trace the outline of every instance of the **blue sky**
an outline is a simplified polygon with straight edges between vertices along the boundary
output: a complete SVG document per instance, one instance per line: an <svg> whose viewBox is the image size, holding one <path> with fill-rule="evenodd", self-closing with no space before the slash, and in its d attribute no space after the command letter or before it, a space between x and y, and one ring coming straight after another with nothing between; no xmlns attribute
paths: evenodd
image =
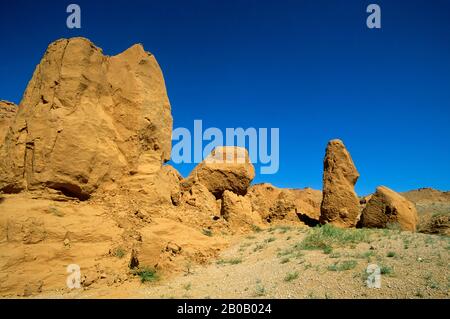
<svg viewBox="0 0 450 319"><path fill-rule="evenodd" d="M432 187L443 190L450 190L450 0L418 1L363 1L359 0L261 1L238 0L150 1L30 1L20 0L12 2L0 1L0 39L0 98L18 103L35 67L49 43L59 38L82 36L89 38L107 54L114 55L139 42L157 57L163 71L174 117L174 127L193 128L194 119L202 119L204 127L255 127L280 128L280 171L275 175L257 175L255 182L269 182L282 187L306 187L321 188L322 162L327 140L340 137L348 148L361 175L356 187L358 194L372 193L377 185L385 185L399 191L423 187ZM66 27L66 6L71 3L80 4L82 12L82 29L72 31ZM382 29L375 30L366 28L366 6L371 3L379 4L382 11ZM175 165L186 176L194 165Z"/></svg>

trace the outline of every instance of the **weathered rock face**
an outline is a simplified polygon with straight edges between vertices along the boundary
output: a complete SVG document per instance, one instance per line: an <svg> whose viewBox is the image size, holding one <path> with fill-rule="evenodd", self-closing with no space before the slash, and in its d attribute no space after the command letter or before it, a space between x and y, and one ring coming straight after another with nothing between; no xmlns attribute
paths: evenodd
<svg viewBox="0 0 450 319"><path fill-rule="evenodd" d="M250 201L252 205L252 209L260 215L263 220L270 222L278 220L293 221L301 221L309 225L314 225L318 223L320 214L320 207L322 196L320 191L308 188L302 189L281 189L267 183L250 186L246 196Z"/></svg>
<svg viewBox="0 0 450 319"><path fill-rule="evenodd" d="M51 44L37 67L21 101L16 117L0 151L0 190L6 192L47 187L61 190L70 195L85 198L104 182L116 180L125 173L132 173L140 166L151 164L160 166L170 158L172 123L171 109L161 71L155 58L139 45L135 45L118 55L111 57L103 55L101 50L84 37L59 40Z"/></svg>
<svg viewBox="0 0 450 319"><path fill-rule="evenodd" d="M383 186L380 186L369 200L361 215L359 225L363 227L385 228L391 224L397 224L404 230L415 231L418 220L418 216L416 210L415 205L399 194L388 188Z"/></svg>
<svg viewBox="0 0 450 319"><path fill-rule="evenodd" d="M6 101L0 101L0 145L2 145L12 123L15 117L17 110L18 107L14 103Z"/></svg>
<svg viewBox="0 0 450 319"><path fill-rule="evenodd" d="M328 143L324 160L323 185L323 198L321 206L321 210L320 223L331 223L336 226L341 227L352 227L356 225L360 212L359 200L354 190L354 186L359 178L359 174L348 151L341 140L333 140Z"/></svg>
<svg viewBox="0 0 450 319"><path fill-rule="evenodd" d="M191 207L194 208L203 214L207 214L211 216L220 216L220 206L217 201L214 195L202 184L198 182L194 182L188 189L182 189L181 196L182 202Z"/></svg>
<svg viewBox="0 0 450 319"><path fill-rule="evenodd" d="M196 166L187 179L186 184L196 180L208 188L208 190L216 196L216 198L220 198L226 189L240 195L245 195L249 186L255 175L255 171L253 165L250 161L248 153L245 148L235 147L217 147L203 162Z"/></svg>
<svg viewBox="0 0 450 319"><path fill-rule="evenodd" d="M247 197L238 195L230 191L226 190L223 194L221 210L221 214L224 219L228 222L230 228L237 232L249 230L256 226L262 226L262 220L259 214L255 212L253 212L251 203Z"/></svg>
<svg viewBox="0 0 450 319"><path fill-rule="evenodd" d="M169 188L171 201L173 205L177 206L180 204L181 196L181 192L180 183L183 179L181 175L176 169L169 165L164 165L161 171L163 175L167 181L166 185L167 184Z"/></svg>
<svg viewBox="0 0 450 319"><path fill-rule="evenodd" d="M440 213L442 214L427 215L421 217L421 221L417 228L419 232L430 234L437 234L445 236L450 236L450 213Z"/></svg>

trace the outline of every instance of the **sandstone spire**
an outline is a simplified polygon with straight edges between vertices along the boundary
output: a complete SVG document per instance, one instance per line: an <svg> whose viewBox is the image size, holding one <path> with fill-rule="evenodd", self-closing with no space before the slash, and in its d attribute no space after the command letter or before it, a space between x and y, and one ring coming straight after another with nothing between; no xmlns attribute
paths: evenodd
<svg viewBox="0 0 450 319"><path fill-rule="evenodd" d="M360 213L359 200L354 190L354 186L359 178L359 174L348 151L341 140L333 140L328 143L324 160L323 185L323 197L321 207L320 223L331 223L340 227L351 227L355 226Z"/></svg>

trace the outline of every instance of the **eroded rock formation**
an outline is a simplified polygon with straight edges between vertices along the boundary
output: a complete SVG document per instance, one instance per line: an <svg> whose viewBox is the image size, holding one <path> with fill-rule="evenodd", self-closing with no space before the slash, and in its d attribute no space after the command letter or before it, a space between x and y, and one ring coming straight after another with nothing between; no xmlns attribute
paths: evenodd
<svg viewBox="0 0 450 319"><path fill-rule="evenodd" d="M239 147L225 147L216 147L212 152L203 162L196 166L187 179L186 184L196 180L208 188L208 190L218 198L220 198L226 189L240 195L245 195L249 186L255 175L254 167L250 160L246 149Z"/></svg>
<svg viewBox="0 0 450 319"><path fill-rule="evenodd" d="M393 226L398 225L403 230L415 231L418 221L418 215L414 204L399 194L384 186L380 186L370 199L362 212L359 224L363 227L385 228L391 225Z"/></svg>
<svg viewBox="0 0 450 319"><path fill-rule="evenodd" d="M51 44L34 72L0 151L0 190L8 192L45 187L58 189L69 195L84 199L105 182L117 180L127 173L133 173L141 167L150 164L160 166L170 158L172 122L171 110L161 71L153 55L145 51L141 45L135 45L118 55L111 57L103 55L102 50L85 38L61 39Z"/></svg>
<svg viewBox="0 0 450 319"><path fill-rule="evenodd" d="M333 140L328 143L324 160L323 183L323 198L321 206L321 214L320 219L321 223L331 223L336 226L341 227L352 227L356 225L360 212L359 200L355 192L354 187L359 177L359 174L348 151L341 140Z"/></svg>
<svg viewBox="0 0 450 319"><path fill-rule="evenodd" d="M252 205L252 209L260 215L265 222L284 221L302 222L308 225L315 225L319 222L320 212L320 207L322 196L321 192L310 188L300 189L284 189L278 188L268 183L252 185L249 189L247 195Z"/></svg>

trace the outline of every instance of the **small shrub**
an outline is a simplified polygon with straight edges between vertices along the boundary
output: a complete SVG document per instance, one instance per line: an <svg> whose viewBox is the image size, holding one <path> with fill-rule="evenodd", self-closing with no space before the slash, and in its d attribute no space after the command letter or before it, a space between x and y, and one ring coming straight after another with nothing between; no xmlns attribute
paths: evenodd
<svg viewBox="0 0 450 319"><path fill-rule="evenodd" d="M267 239L266 238L265 242L268 243L275 241L277 239L275 237L271 237Z"/></svg>
<svg viewBox="0 0 450 319"><path fill-rule="evenodd" d="M188 275L192 274L192 261L188 260L185 265L185 274Z"/></svg>
<svg viewBox="0 0 450 319"><path fill-rule="evenodd" d="M432 289L437 289L439 288L439 284L434 281L430 280L427 284L429 288L430 287Z"/></svg>
<svg viewBox="0 0 450 319"><path fill-rule="evenodd" d="M389 275L393 273L393 268L388 266L381 266L380 269L380 273L383 275Z"/></svg>
<svg viewBox="0 0 450 319"><path fill-rule="evenodd" d="M286 257L285 257L279 262L282 264L288 263L290 260L290 258Z"/></svg>
<svg viewBox="0 0 450 319"><path fill-rule="evenodd" d="M397 256L396 255L396 253L392 251L389 251L386 256L390 258Z"/></svg>
<svg viewBox="0 0 450 319"><path fill-rule="evenodd" d="M294 248L290 248L288 249L282 250L277 253L278 257L294 258L298 258L303 256L304 254L300 251L299 251Z"/></svg>
<svg viewBox="0 0 450 319"><path fill-rule="evenodd" d="M281 257L293 254L294 252L294 250L292 249L285 249L287 250L282 250L278 252L278 257Z"/></svg>
<svg viewBox="0 0 450 319"><path fill-rule="evenodd" d="M302 252L298 251L296 252L291 256L294 258L299 258L304 256L304 254Z"/></svg>
<svg viewBox="0 0 450 319"><path fill-rule="evenodd" d="M370 256L371 258L374 254L374 251L369 251L371 250L367 251L359 255L358 258L366 259L370 259Z"/></svg>
<svg viewBox="0 0 450 319"><path fill-rule="evenodd" d="M212 237L213 235L212 231L209 229L204 228L202 231L202 232L205 236Z"/></svg>
<svg viewBox="0 0 450 319"><path fill-rule="evenodd" d="M186 284L182 287L186 290L190 290L192 286L192 284L190 283Z"/></svg>
<svg viewBox="0 0 450 319"><path fill-rule="evenodd" d="M122 258L124 257L126 253L124 249L121 247L116 248L113 252L113 254L115 257Z"/></svg>
<svg viewBox="0 0 450 319"><path fill-rule="evenodd" d="M265 244L257 244L253 250L255 252L256 252L265 248L266 247Z"/></svg>
<svg viewBox="0 0 450 319"><path fill-rule="evenodd" d="M353 269L356 267L357 263L355 260L347 260L340 263L336 263L332 265L330 265L326 268L330 271L344 271Z"/></svg>
<svg viewBox="0 0 450 319"><path fill-rule="evenodd" d="M264 296L266 294L265 287L260 284L257 284L255 294L255 296Z"/></svg>
<svg viewBox="0 0 450 319"><path fill-rule="evenodd" d="M233 258L229 259L221 259L217 261L217 264L222 264L220 265L229 264L234 265L239 264L243 261L242 260L241 258Z"/></svg>
<svg viewBox="0 0 450 319"><path fill-rule="evenodd" d="M151 282L155 281L159 279L159 277L155 269L150 267L145 267L135 270L135 274L139 276L141 279L141 281L142 283L147 282Z"/></svg>
<svg viewBox="0 0 450 319"><path fill-rule="evenodd" d="M338 271L337 263L330 265L327 267L327 270L332 271Z"/></svg>
<svg viewBox="0 0 450 319"><path fill-rule="evenodd" d="M251 226L253 231L258 233L262 231L262 230L259 226L255 225L253 225Z"/></svg>
<svg viewBox="0 0 450 319"><path fill-rule="evenodd" d="M285 276L284 281L289 282L298 278L299 274L296 270L295 272L291 272L289 273Z"/></svg>

